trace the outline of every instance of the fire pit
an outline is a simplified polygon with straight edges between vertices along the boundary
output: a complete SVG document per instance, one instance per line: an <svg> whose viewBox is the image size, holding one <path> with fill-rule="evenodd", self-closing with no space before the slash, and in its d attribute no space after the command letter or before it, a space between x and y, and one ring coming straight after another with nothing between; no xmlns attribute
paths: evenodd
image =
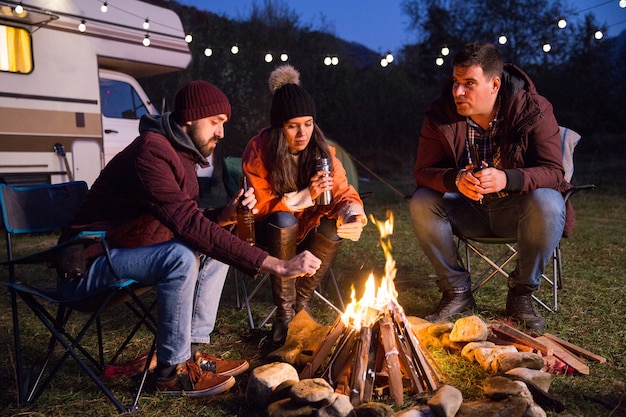
<svg viewBox="0 0 626 417"><path fill-rule="evenodd" d="M378 227L380 234L380 241L385 257L385 273L378 288L373 273L367 280L363 296L357 301L354 286L352 287L351 302L331 326L327 336L313 355L300 374L301 379L313 377L319 375L331 384L336 392L348 395L353 406L371 401L374 393L388 390L396 405L402 405L404 392L419 393L435 391L441 381L436 371L436 366L432 358L416 337L398 300L394 282L396 271L395 262L391 254L392 245L390 239L393 232L393 214L388 211L386 221L378 221L371 215L370 220Z"/></svg>

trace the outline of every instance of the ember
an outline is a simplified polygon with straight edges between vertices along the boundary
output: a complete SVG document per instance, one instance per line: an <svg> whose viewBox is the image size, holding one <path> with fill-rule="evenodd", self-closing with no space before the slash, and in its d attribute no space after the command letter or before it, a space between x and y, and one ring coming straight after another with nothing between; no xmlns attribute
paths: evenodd
<svg viewBox="0 0 626 417"><path fill-rule="evenodd" d="M394 283L396 272L395 262L391 254L392 247L390 238L393 233L393 214L389 211L384 222L378 221L371 215L371 220L378 228L381 236L380 241L386 259L384 276L377 290L374 277L371 273L365 285L363 297L356 301L354 285L352 289L351 302L330 328L329 333L300 374L300 378L312 378L317 372L333 386L336 391L349 396L353 405L371 401L373 393L387 389L397 405L402 405L405 388L410 392L417 393L436 391L440 379L435 371L433 359L427 357L428 351L422 347L414 334L401 306L397 300L397 293Z"/></svg>

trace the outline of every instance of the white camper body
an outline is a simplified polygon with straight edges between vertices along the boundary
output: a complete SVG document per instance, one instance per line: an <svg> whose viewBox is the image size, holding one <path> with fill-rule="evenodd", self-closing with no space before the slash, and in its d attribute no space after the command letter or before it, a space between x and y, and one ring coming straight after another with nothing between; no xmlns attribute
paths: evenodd
<svg viewBox="0 0 626 417"><path fill-rule="evenodd" d="M84 180L91 185L107 162L137 136L139 118L146 113L158 113L135 78L182 70L190 63L191 56L180 18L171 10L135 0L111 3L105 13L100 9L105 2L90 0L26 0L21 2L0 0L0 182L23 185L38 183L56 183L71 179ZM11 69L11 49L19 36L23 46L30 41L31 65ZM28 57L14 56L14 60L28 61ZM149 47L142 44L147 35L150 41ZM83 32L78 29L81 22L87 27ZM16 8L20 4L24 9L20 14ZM143 25L148 20L148 31Z"/></svg>

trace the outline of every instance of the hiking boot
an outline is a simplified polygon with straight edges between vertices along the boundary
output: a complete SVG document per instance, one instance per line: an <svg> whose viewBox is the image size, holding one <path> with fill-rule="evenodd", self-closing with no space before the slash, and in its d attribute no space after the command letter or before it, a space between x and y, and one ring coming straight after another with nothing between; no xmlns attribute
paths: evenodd
<svg viewBox="0 0 626 417"><path fill-rule="evenodd" d="M249 364L246 360L242 359L238 360L227 360L198 351L195 355L194 359L202 370L215 373L218 375L227 376L236 376L248 370Z"/></svg>
<svg viewBox="0 0 626 417"><path fill-rule="evenodd" d="M195 360L190 360L178 365L175 372L171 377L163 378L157 378L155 382L156 393L162 395L200 397L215 395L226 391L233 387L235 383L234 377L221 375L211 372L203 371Z"/></svg>
<svg viewBox="0 0 626 417"><path fill-rule="evenodd" d="M447 290L443 291L442 298L434 312L424 318L432 323L436 323L448 320L454 316L467 312L475 308L476 304L470 289L462 292L456 292L453 290Z"/></svg>
<svg viewBox="0 0 626 417"><path fill-rule="evenodd" d="M506 303L506 314L509 316L515 321L523 325L529 329L539 332L543 332L545 328L545 319L534 308L532 300L532 292L521 294L517 292L512 288L508 291Z"/></svg>

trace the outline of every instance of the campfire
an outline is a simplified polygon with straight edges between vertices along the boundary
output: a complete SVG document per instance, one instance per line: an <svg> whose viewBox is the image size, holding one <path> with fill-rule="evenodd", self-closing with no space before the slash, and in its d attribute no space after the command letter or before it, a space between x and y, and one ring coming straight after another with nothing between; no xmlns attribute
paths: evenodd
<svg viewBox="0 0 626 417"><path fill-rule="evenodd" d="M327 336L313 355L300 374L300 378L312 378L317 373L334 387L336 392L348 395L353 406L371 401L374 392L379 393L386 391L392 396L396 405L402 405L404 392L419 393L435 391L440 381L436 371L434 362L414 334L403 310L397 299L398 294L394 284L396 269L392 254L391 236L393 232L393 214L387 211L387 220L378 222L374 216L370 216L372 223L378 227L380 234L380 241L385 257L385 272L378 287L373 272L367 279L363 296L357 301L354 286L352 286L351 302L331 326Z"/></svg>

